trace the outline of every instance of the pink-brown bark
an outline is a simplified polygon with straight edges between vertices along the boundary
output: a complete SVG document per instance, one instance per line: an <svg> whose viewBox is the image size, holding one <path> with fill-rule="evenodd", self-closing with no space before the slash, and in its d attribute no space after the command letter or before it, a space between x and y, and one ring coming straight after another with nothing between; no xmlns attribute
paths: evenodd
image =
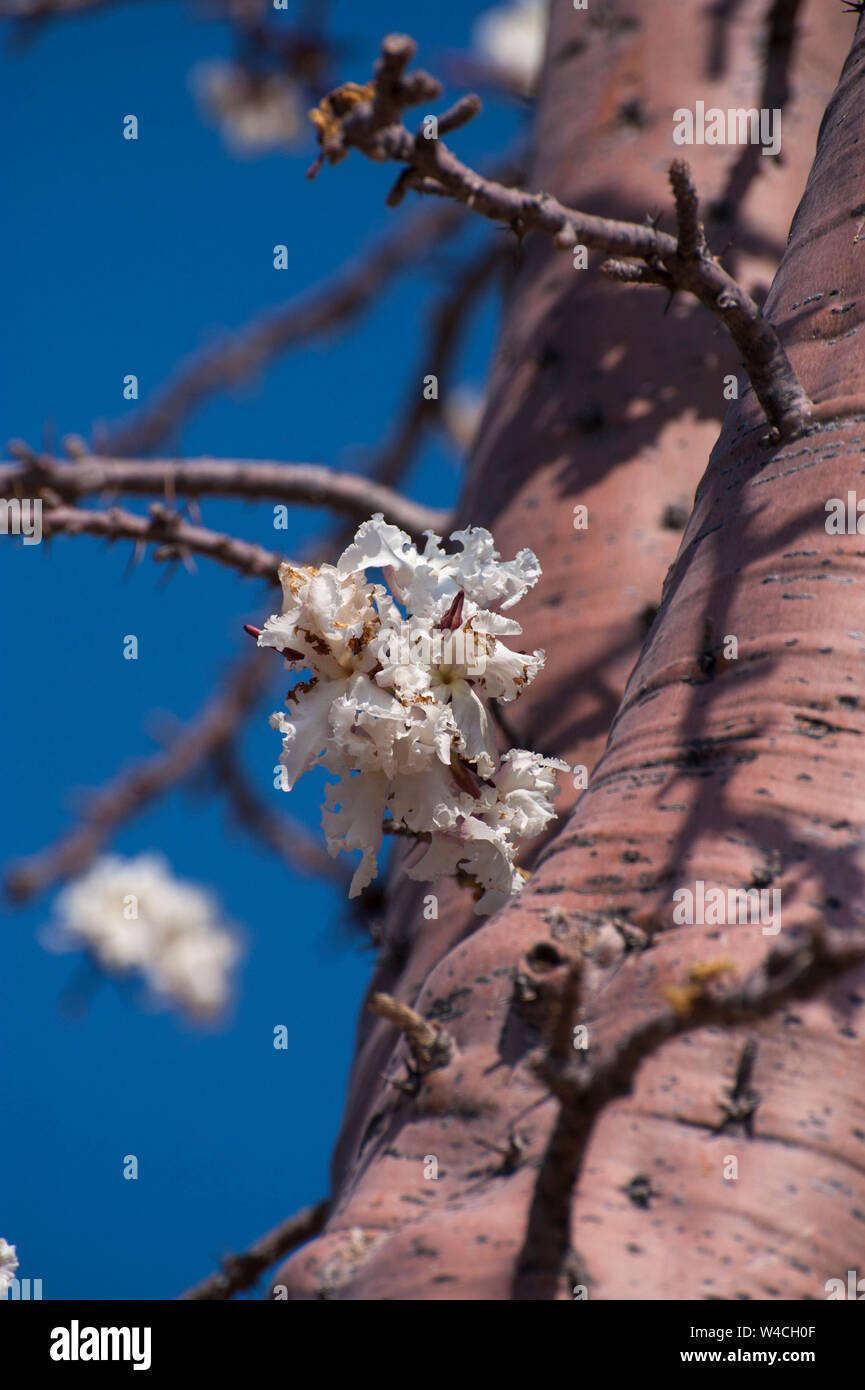
<svg viewBox="0 0 865 1390"><path fill-rule="evenodd" d="M440 884L438 921L424 920L416 887L393 875L387 951L372 983L447 1026L459 1050L449 1065L426 1075L414 1097L381 1081L382 1071L398 1079L405 1045L386 1021L363 1018L334 1175L334 1209L326 1233L291 1259L276 1278L292 1298L409 1299L567 1298L577 1282L597 1298L823 1298L824 1281L854 1266L865 1244L865 1121L861 1028L865 975L860 969L747 1029L704 1028L664 1044L640 1069L632 1095L565 1123L530 1061L555 1020L570 961L583 960L579 1007L594 1050L625 1034L670 996L684 1001L694 967L723 960L744 977L773 946L759 925L674 926L672 891L696 884L781 889L783 937L817 923L862 928L865 745L861 677L865 652L862 542L825 532L825 503L860 482L865 413L852 410L862 377L864 158L859 138L865 34L860 32L822 126L818 154L784 251L786 232L810 163L821 109L833 87L853 26L812 2L802 7L781 167L762 159L735 220L735 272L753 292L783 255L766 307L807 393L817 402L844 402L810 436L775 448L750 391L729 408L682 539L664 521L669 505L687 506L718 430L723 376L736 369L731 349L699 306L675 302L664 319L660 291L630 291L571 268L569 254L530 239L515 285L459 520L490 525L505 555L528 543L539 553L545 576L519 610L528 643L547 647L547 673L506 715L518 742L593 768L588 789L556 829L518 900L480 925L459 889ZM667 0L633 22L586 30L585 16L555 5L531 184L586 210L632 218L669 201L665 176L675 107L753 105L762 79L753 42L766 6L737 6L722 38L709 15ZM562 1243L520 1263L538 1171L552 1132L562 1146ZM686 151L705 202L720 194L741 150L703 146ZM725 1106L747 1037L756 1039L754 1115L725 1125ZM660 610L640 654L648 616L671 561ZM588 506L589 529L573 531L573 504ZM424 1178L426 1156L438 1158L438 1179ZM725 637L738 639L738 659L724 658ZM738 1180L723 1177L728 1155L738 1159ZM707 222L714 248L726 233Z"/></svg>

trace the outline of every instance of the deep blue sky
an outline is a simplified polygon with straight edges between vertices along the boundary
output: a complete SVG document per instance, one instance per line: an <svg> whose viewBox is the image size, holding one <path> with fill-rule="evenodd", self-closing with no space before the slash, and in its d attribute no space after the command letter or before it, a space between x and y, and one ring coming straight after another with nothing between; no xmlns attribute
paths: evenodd
<svg viewBox="0 0 865 1390"><path fill-rule="evenodd" d="M340 1117L357 1009L373 958L340 925L342 906L329 884L292 878L274 858L227 824L224 804L208 789L198 798L181 791L123 829L111 848L125 854L159 848L181 877L211 884L248 939L236 1006L224 1027L194 1032L173 1013L149 1014L111 982L101 983L82 1018L70 1021L59 1008L79 958L47 954L37 937L53 913L51 896L0 916L0 1107L0 1235L18 1246L21 1277L42 1278L44 1298L163 1298L175 1295L292 1211L326 1193L328 1160ZM138 374L143 398L215 330L235 325L330 275L396 217L382 203L394 173L354 156L310 185L302 176L315 150L237 162L199 115L187 79L194 62L230 53L226 30L172 3L141 3L50 24L24 49L0 26L0 94L6 214L2 240L4 329L0 337L0 439L54 440L133 410L120 395L125 373ZM151 751L154 711L190 718L243 643L242 622L259 621L273 608L265 588L199 560L197 577L180 570L166 587L151 560L124 578L130 547L62 537L47 549L0 537L0 588L7 627L3 691L4 859L34 852L69 825L77 794ZM394 288L348 335L275 361L252 387L209 403L182 431L177 452L305 460L356 468L385 435L423 342L423 317L457 252L451 249ZM336 0L331 28L346 44L337 76L365 80L382 33L406 28L419 40L421 61L435 71L437 54L467 45L479 0L423 4ZM296 531L273 533L271 508L208 502L205 523L290 551L323 527L324 516L299 511ZM522 118L508 103L493 103L457 140L470 160L504 151ZM458 460L431 441L410 481L413 495L445 505L460 486ZM279 745L263 711L245 737L247 765L269 797ZM495 328L495 306L488 302L460 359L460 380L482 384ZM317 828L321 778L283 803ZM123 1181L121 1160L130 1152L139 1157L139 1181ZM291 269L272 269L272 246L289 245ZM125 114L139 116L139 141L121 139ZM122 638L139 636L140 660L122 660ZM289 1028L289 1052L271 1046L277 1023ZM275 662L273 708L279 704L282 673Z"/></svg>

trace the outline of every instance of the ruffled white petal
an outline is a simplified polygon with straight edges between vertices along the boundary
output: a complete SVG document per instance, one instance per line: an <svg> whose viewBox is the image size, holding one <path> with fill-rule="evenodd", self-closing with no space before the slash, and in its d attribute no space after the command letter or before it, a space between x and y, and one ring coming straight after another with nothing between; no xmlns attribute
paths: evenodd
<svg viewBox="0 0 865 1390"><path fill-rule="evenodd" d="M334 857L341 850L362 850L362 859L353 876L349 894L350 899L358 896L374 877L377 871L377 857L383 834L383 820L388 787L387 777L383 774L364 774L346 778L337 786L329 785L326 789L326 802L322 816L329 853Z"/></svg>
<svg viewBox="0 0 865 1390"><path fill-rule="evenodd" d="M500 639L520 635L520 625L497 610L510 608L537 580L541 570L532 551L521 550L513 561L502 561L488 530L473 527L452 534L458 548L449 553L435 534L428 531L422 551L407 534L377 514L361 526L335 566L282 566L283 609L267 620L258 642L283 652L291 667L311 669L314 678L289 692L286 711L271 720L282 735L286 790L314 765L321 764L342 779L327 788L323 819L329 852L361 851L350 894L356 897L376 874L384 818L418 838L404 865L411 878L431 879L445 874L465 876L475 885L478 913L494 910L520 888L524 878L513 865L520 841L539 833L552 817L556 764L519 749L498 760L486 700L514 700L542 668L544 654L514 652ZM380 571L388 586L370 582L367 571Z"/></svg>

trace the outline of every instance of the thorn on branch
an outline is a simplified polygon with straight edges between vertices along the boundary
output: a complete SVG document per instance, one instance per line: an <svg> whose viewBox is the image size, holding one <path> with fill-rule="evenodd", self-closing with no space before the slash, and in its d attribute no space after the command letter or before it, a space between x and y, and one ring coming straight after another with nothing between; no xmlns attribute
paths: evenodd
<svg viewBox="0 0 865 1390"><path fill-rule="evenodd" d="M750 1086L758 1049L757 1039L752 1036L747 1039L741 1053L733 1086L728 1089L726 1098L721 1102L724 1116L715 1130L716 1136L726 1132L732 1127L741 1126L748 1137L753 1138L753 1119L760 1100L760 1093Z"/></svg>
<svg viewBox="0 0 865 1390"><path fill-rule="evenodd" d="M507 1146L497 1144L480 1137L475 1137L475 1142L484 1148L501 1156L502 1161L497 1171L501 1176L509 1176L518 1170L525 1161L528 1149L528 1143L522 1135L513 1131L509 1134Z"/></svg>
<svg viewBox="0 0 865 1390"><path fill-rule="evenodd" d="M385 202L386 206L394 208L401 204L406 194L413 187L414 171L408 167L401 171L386 197Z"/></svg>

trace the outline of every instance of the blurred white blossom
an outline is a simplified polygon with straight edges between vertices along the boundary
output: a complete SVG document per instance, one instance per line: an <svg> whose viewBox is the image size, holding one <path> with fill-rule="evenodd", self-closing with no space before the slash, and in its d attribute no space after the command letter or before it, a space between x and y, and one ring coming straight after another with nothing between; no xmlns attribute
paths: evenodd
<svg viewBox="0 0 865 1390"><path fill-rule="evenodd" d="M475 438L485 407L485 397L483 391L472 385L465 384L448 391L442 404L441 415L446 432L455 448L461 453L467 453Z"/></svg>
<svg viewBox="0 0 865 1390"><path fill-rule="evenodd" d="M19 1264L16 1253L16 1247L7 1243L5 1239L0 1238L0 1295L10 1286Z"/></svg>
<svg viewBox="0 0 865 1390"><path fill-rule="evenodd" d="M554 815L555 769L567 765L524 750L512 750L499 762L485 700L513 701L542 667L544 652L516 653L499 639L521 633L519 624L496 609L510 609L538 579L541 569L534 554L525 548L511 561L500 561L489 531L476 527L452 533L460 548L451 555L429 531L423 551L379 513L361 526L335 566L281 566L283 612L268 619L257 643L280 650L291 668L313 673L288 691L288 712L272 715L271 723L283 736L283 787L289 791L303 773L318 763L343 779L327 787L322 819L330 854L358 849L362 855L349 892L356 897L375 876L385 821L418 838L404 864L410 877L428 881L443 875L467 875L477 888L476 912L492 913L523 885L523 876L513 863L520 840L536 836ZM387 586L367 580L366 570L381 571Z"/></svg>
<svg viewBox="0 0 865 1390"><path fill-rule="evenodd" d="M547 0L512 0L507 3L482 12L475 24L473 34L474 47L482 58L499 76L504 83L522 95L534 95L543 59L547 24Z"/></svg>
<svg viewBox="0 0 865 1390"><path fill-rule="evenodd" d="M56 901L59 932L45 943L56 950L87 949L102 970L120 976L139 974L156 1000L177 1006L196 1020L216 1017L228 1003L232 970L239 955L239 943L234 933L221 923L213 896L199 886L175 879L167 862L159 855L143 854L131 859L109 856L100 857L85 874L68 884Z"/></svg>
<svg viewBox="0 0 865 1390"><path fill-rule="evenodd" d="M280 74L258 74L232 62L214 61L197 65L193 72L193 87L206 113L218 126L225 140L237 155L256 154L268 150L292 147L306 135L305 106L302 88L290 78Z"/></svg>

